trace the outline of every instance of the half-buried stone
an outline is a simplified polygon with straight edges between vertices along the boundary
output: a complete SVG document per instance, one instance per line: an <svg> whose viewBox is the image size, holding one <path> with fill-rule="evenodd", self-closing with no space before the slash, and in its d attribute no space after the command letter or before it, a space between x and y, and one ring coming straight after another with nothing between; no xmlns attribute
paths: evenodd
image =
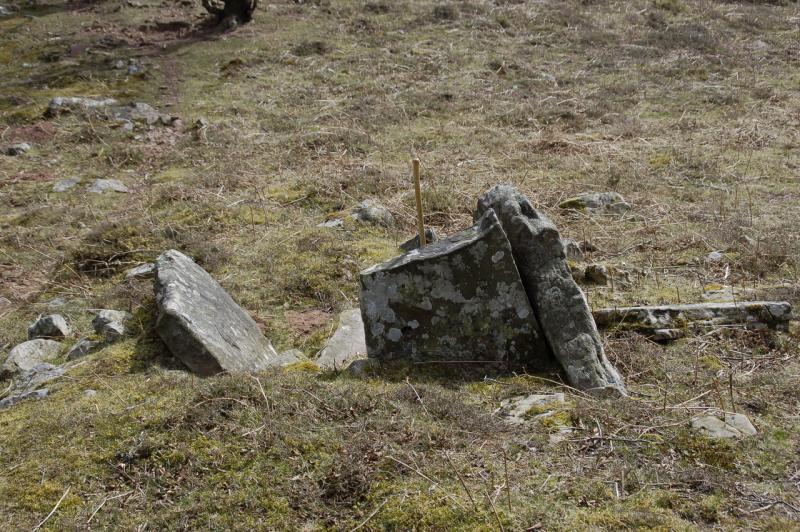
<svg viewBox="0 0 800 532"><path fill-rule="evenodd" d="M494 212L489 209L473 227L419 250L415 250L363 271L360 276L361 290L360 299L368 356L381 360L408 359L416 361L459 361L502 362L534 369L551 368L555 366L532 310L513 259L510 244Z"/></svg>
<svg viewBox="0 0 800 532"><path fill-rule="evenodd" d="M158 312L156 331L172 353L197 375L210 376L224 371L233 372L252 372L297 361L296 357L280 357L268 340L264 338L255 322L208 273L185 255L175 250L168 250L156 259L155 293Z"/></svg>
<svg viewBox="0 0 800 532"><path fill-rule="evenodd" d="M600 337L584 296L570 274L559 232L550 220L535 210L526 197L508 185L497 185L479 198L475 218L480 219L490 212L496 213L508 238L526 292L552 353L564 369L571 384L577 388L615 395L624 394L624 385L618 373L605 356Z"/></svg>

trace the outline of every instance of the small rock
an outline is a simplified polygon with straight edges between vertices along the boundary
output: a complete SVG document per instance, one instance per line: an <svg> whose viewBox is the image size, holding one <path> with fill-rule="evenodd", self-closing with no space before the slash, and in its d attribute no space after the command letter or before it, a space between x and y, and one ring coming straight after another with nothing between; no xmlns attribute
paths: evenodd
<svg viewBox="0 0 800 532"><path fill-rule="evenodd" d="M343 220L337 218L337 219L328 220L317 225L317 227L332 228L343 228L344 224Z"/></svg>
<svg viewBox="0 0 800 532"><path fill-rule="evenodd" d="M74 178L70 178L66 179L57 180L53 187L53 191L58 193L65 192L71 189L75 186L80 183L80 179Z"/></svg>
<svg viewBox="0 0 800 532"><path fill-rule="evenodd" d="M587 266L584 275L585 281L591 283L604 285L608 284L609 278L609 272L606 266L598 264L592 264Z"/></svg>
<svg viewBox="0 0 800 532"><path fill-rule="evenodd" d="M126 68L127 64L124 60L120 59L114 63L114 69L118 70L122 70Z"/></svg>
<svg viewBox="0 0 800 532"><path fill-rule="evenodd" d="M353 359L366 356L367 352L363 322L360 309L345 310L340 315L338 328L321 351L317 363L321 367L331 369L341 370Z"/></svg>
<svg viewBox="0 0 800 532"><path fill-rule="evenodd" d="M133 122L142 122L148 125L154 125L162 121L162 115L154 108L148 104L141 102L135 102L130 104L121 106L114 106L109 108L109 115L113 118L119 120ZM167 117L167 122L172 121Z"/></svg>
<svg viewBox="0 0 800 532"><path fill-rule="evenodd" d="M55 365L48 363L37 363L30 369L19 371L15 376L15 382L12 390L12 394L16 394L25 393L36 389L40 387L44 384L60 377L66 373L66 367Z"/></svg>
<svg viewBox="0 0 800 532"><path fill-rule="evenodd" d="M390 211L385 207L373 199L368 199L363 201L356 207L352 210L351 217L361 222L370 224L381 225L385 227L392 227L395 223L394 218Z"/></svg>
<svg viewBox="0 0 800 532"><path fill-rule="evenodd" d="M54 117L64 113L74 112L80 110L90 110L99 109L118 104L116 100L110 98L101 100L79 97L55 97L50 102L47 110L45 114L48 117Z"/></svg>
<svg viewBox="0 0 800 532"><path fill-rule="evenodd" d="M29 340L44 338L63 338L69 336L71 331L63 316L56 314L52 314L39 317L34 323L29 326L27 332Z"/></svg>
<svg viewBox="0 0 800 532"><path fill-rule="evenodd" d="M52 309L61 308L67 304L67 300L62 297L56 297L49 301L45 304L48 309Z"/></svg>
<svg viewBox="0 0 800 532"><path fill-rule="evenodd" d="M623 214L632 208L619 193L613 192L598 192L596 193L586 193L566 200L559 204L559 208L583 211L587 211L592 213Z"/></svg>
<svg viewBox="0 0 800 532"><path fill-rule="evenodd" d="M4 6L0 6L0 17L3 16L7 16L11 15L12 11L8 8Z"/></svg>
<svg viewBox="0 0 800 532"><path fill-rule="evenodd" d="M49 394L49 390L45 388L20 394L10 396L0 400L0 409L8 408L26 399L41 399L45 397Z"/></svg>
<svg viewBox="0 0 800 532"><path fill-rule="evenodd" d="M123 193L129 192L129 189L119 181L114 179L96 179L88 189L89 192L101 194L106 191L111 191Z"/></svg>
<svg viewBox="0 0 800 532"><path fill-rule="evenodd" d="M4 153L9 156L18 156L23 154L27 152L32 148L30 144L26 143L18 143L7 146L4 150Z"/></svg>
<svg viewBox="0 0 800 532"><path fill-rule="evenodd" d="M85 356L91 353L94 349L100 345L100 342L90 340L87 338L81 338L76 344L71 347L67 353L66 358L71 361Z"/></svg>
<svg viewBox="0 0 800 532"><path fill-rule="evenodd" d="M346 368L345 371L348 375L354 378L367 378L375 374L380 365L378 360L370 358L354 359Z"/></svg>
<svg viewBox="0 0 800 532"><path fill-rule="evenodd" d="M554 394L534 394L523 396L518 396L507 399L501 402L500 411L507 418L506 421L512 424L522 424L527 421L539 419L551 415L554 410L566 403L564 393L556 393Z"/></svg>
<svg viewBox="0 0 800 532"><path fill-rule="evenodd" d="M96 315L92 322L93 329L99 334L104 336L110 340L115 340L125 335L126 331L125 323L131 319L132 315L128 312L113 310L103 309L97 311Z"/></svg>
<svg viewBox="0 0 800 532"><path fill-rule="evenodd" d="M92 389L86 389L84 392L84 396L88 398L92 398L97 396L97 391Z"/></svg>
<svg viewBox="0 0 800 532"><path fill-rule="evenodd" d="M150 278L154 277L155 273L155 265L152 263L146 263L148 264L143 264L130 269L125 272L125 278L130 280L131 279L143 279Z"/></svg>
<svg viewBox="0 0 800 532"><path fill-rule="evenodd" d="M144 73L144 68L141 66L137 64L132 64L128 66L127 70L127 74L130 75L139 75Z"/></svg>
<svg viewBox="0 0 800 532"><path fill-rule="evenodd" d="M722 253L718 251L713 251L706 256L705 259L706 262L713 263L720 262L724 257L723 253Z"/></svg>
<svg viewBox="0 0 800 532"><path fill-rule="evenodd" d="M18 345L11 350L2 366L0 366L0 378L8 377L16 373L31 370L38 364L56 359L60 355L62 347L60 343L52 340L42 339L37 339L24 342Z"/></svg>
<svg viewBox="0 0 800 532"><path fill-rule="evenodd" d="M399 245L399 248L406 252L409 252L420 247L419 233L412 238ZM439 240L438 234L436 232L433 228L425 228L426 244L431 244Z"/></svg>
<svg viewBox="0 0 800 532"><path fill-rule="evenodd" d="M756 430L748 418L742 414L737 414L725 414L724 420L716 416L711 415L694 418L691 423L693 428L702 434L710 438L740 438L757 434Z"/></svg>
<svg viewBox="0 0 800 532"><path fill-rule="evenodd" d="M582 262L584 258L583 252L579 244L575 240L564 238L562 238L562 244L564 249L564 253L568 261Z"/></svg>

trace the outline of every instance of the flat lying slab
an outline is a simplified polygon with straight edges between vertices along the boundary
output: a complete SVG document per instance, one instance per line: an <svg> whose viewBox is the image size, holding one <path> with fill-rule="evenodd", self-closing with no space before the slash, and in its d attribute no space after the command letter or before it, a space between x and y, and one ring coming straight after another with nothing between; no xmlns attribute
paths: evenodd
<svg viewBox="0 0 800 532"><path fill-rule="evenodd" d="M689 304L608 308L593 311L593 315L598 327L634 330L647 335L656 340L671 340L683 336L688 327L711 327L740 326L750 329L761 329L788 330L789 322L792 318L791 306L788 302L770 301L751 301L749 302L716 302Z"/></svg>
<svg viewBox="0 0 800 532"><path fill-rule="evenodd" d="M370 268L361 273L361 308L365 329L366 348L370 357L385 360L408 358L415 361L449 361L504 362L523 364L531 368L552 367L552 359L532 310L513 259L510 245L494 211L489 210L473 227L448 238Z"/></svg>
<svg viewBox="0 0 800 532"><path fill-rule="evenodd" d="M209 274L188 257L176 250L169 250L157 258L156 265L155 293L159 313L155 329L171 352L196 374L203 376L210 376L224 371L233 372L252 372L283 363L270 343L262 334L254 321Z"/></svg>

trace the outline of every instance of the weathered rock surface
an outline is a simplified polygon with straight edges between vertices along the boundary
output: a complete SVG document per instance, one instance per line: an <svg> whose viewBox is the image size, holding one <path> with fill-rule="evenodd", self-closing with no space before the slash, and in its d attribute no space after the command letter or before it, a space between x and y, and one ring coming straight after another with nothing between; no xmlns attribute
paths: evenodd
<svg viewBox="0 0 800 532"><path fill-rule="evenodd" d="M603 328L614 328L639 331L655 340L665 341L680 338L693 328L731 326L741 326L751 329L772 329L784 331L788 329L792 315L791 306L788 302L766 301L753 301L749 302L714 302L690 304L609 308L596 310L593 313L597 326Z"/></svg>
<svg viewBox="0 0 800 532"><path fill-rule="evenodd" d="M480 197L475 217L484 216L490 209L496 212L508 237L521 278L537 319L553 354L565 371L572 385L585 390L611 387L624 394L624 386L618 373L606 358L598 332L584 296L574 281L566 262L561 238L554 224L536 210L524 196L508 185L497 185Z"/></svg>
<svg viewBox="0 0 800 532"><path fill-rule="evenodd" d="M134 279L143 279L150 278L154 277L155 273L155 265L151 263L147 263L135 267L130 269L125 272L125 278L129 280Z"/></svg>
<svg viewBox="0 0 800 532"><path fill-rule="evenodd" d="M49 103L48 108L45 114L49 117L54 117L66 113L78 111L96 110L115 105L119 102L111 98L103 99L96 99L80 97L55 97Z"/></svg>
<svg viewBox="0 0 800 532"><path fill-rule="evenodd" d="M15 374L31 370L37 365L44 362L49 362L55 359L60 355L62 347L60 343L52 340L42 339L34 339L22 343L13 348L9 353L0 369L0 378L7 378Z"/></svg>
<svg viewBox="0 0 800 532"><path fill-rule="evenodd" d="M487 211L473 227L446 239L369 268L361 273L361 310L364 323L367 350L370 357L386 360L407 358L422 361L492 361L524 364L531 368L552 367L552 359L521 282L508 240L494 212Z"/></svg>
<svg viewBox="0 0 800 532"><path fill-rule="evenodd" d="M208 376L224 371L233 372L244 372L257 371L280 363L278 355L268 340L264 338L255 322L209 274L188 257L176 250L168 250L156 259L155 294L159 314L157 319L156 330L171 352L197 375Z"/></svg>
<svg viewBox="0 0 800 532"><path fill-rule="evenodd" d="M512 424L522 424L526 422L543 418L548 417L558 408L566 404L564 393L555 393L553 394L535 394L513 397L502 401L499 411L506 419L506 421Z"/></svg>
<svg viewBox="0 0 800 532"><path fill-rule="evenodd" d="M399 246L403 251L407 252L420 248L420 244L419 233L412 238L403 243ZM431 244L439 240L439 237L435 230L431 228L425 228L426 244Z"/></svg>
<svg viewBox="0 0 800 532"><path fill-rule="evenodd" d="M329 228L334 229L339 229L344 227L344 221L338 218L334 219L328 220L317 225L317 227Z"/></svg>
<svg viewBox="0 0 800 532"><path fill-rule="evenodd" d="M609 271L607 267L601 264L590 264L585 268L584 277L585 281L590 283L604 285L608 284L609 278Z"/></svg>
<svg viewBox="0 0 800 532"><path fill-rule="evenodd" d="M88 192L101 194L107 191L126 193L130 190L121 182L115 179L96 179L88 189Z"/></svg>
<svg viewBox="0 0 800 532"><path fill-rule="evenodd" d="M96 315L92 322L92 326L96 333L103 336L107 339L112 340L118 339L126 334L126 323L133 317L130 313L123 311L103 309L96 311Z"/></svg>
<svg viewBox="0 0 800 532"><path fill-rule="evenodd" d="M26 153L31 150L31 145L27 143L16 143L5 147L3 151L5 155L12 156L17 156L22 155Z"/></svg>
<svg viewBox="0 0 800 532"><path fill-rule="evenodd" d="M96 341L86 338L82 338L69 349L66 356L67 360L72 361L90 354L94 350L101 345L101 342Z"/></svg>
<svg viewBox="0 0 800 532"><path fill-rule="evenodd" d="M53 191L59 193L65 192L73 188L80 183L80 179L74 178L69 178L67 179L62 179L55 182L53 186Z"/></svg>
<svg viewBox="0 0 800 532"><path fill-rule="evenodd" d="M28 369L24 370L19 370L13 374L13 382L9 392L8 396L0 400L0 409L10 407L26 399L40 399L48 395L49 389L39 388L48 382L63 376L66 372L66 368L62 366L56 366L46 363L39 363Z"/></svg>
<svg viewBox="0 0 800 532"><path fill-rule="evenodd" d="M0 400L0 410L6 408L13 406L22 401L29 399L42 399L49 394L49 390L45 388L37 390L18 394L13 394Z"/></svg>
<svg viewBox="0 0 800 532"><path fill-rule="evenodd" d="M566 259L577 262L582 262L584 259L584 255L582 250L579 244L575 240L562 238L562 243Z"/></svg>
<svg viewBox="0 0 800 532"><path fill-rule="evenodd" d="M353 360L367 355L367 350L363 322L360 309L344 310L340 315L338 328L322 350L316 362L319 366L324 368L341 370Z"/></svg>
<svg viewBox="0 0 800 532"><path fill-rule="evenodd" d="M389 227L393 226L395 222L394 217L388 209L373 199L368 199L363 201L352 210L351 217L361 222Z"/></svg>
<svg viewBox="0 0 800 532"><path fill-rule="evenodd" d="M28 327L27 334L29 340L41 338L63 338L69 336L71 331L64 317L58 314L53 314L49 315L41 316Z"/></svg>
<svg viewBox="0 0 800 532"><path fill-rule="evenodd" d="M604 214L623 214L632 208L619 193L613 192L596 192L594 193L587 193L567 199L559 204L560 208Z"/></svg>
<svg viewBox="0 0 800 532"><path fill-rule="evenodd" d="M745 415L736 413L725 413L724 419L711 415L694 418L691 423L693 428L705 436L712 438L739 438L756 435L757 431L750 421Z"/></svg>

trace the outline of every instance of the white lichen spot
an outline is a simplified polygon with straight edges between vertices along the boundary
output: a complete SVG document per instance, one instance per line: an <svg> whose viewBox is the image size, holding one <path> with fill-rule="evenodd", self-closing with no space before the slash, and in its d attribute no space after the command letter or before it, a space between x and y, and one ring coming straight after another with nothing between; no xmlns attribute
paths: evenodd
<svg viewBox="0 0 800 532"><path fill-rule="evenodd" d="M504 256L504 252L501 250L493 254L491 258L492 262L496 264L497 263L501 260L502 260Z"/></svg>
<svg viewBox="0 0 800 532"><path fill-rule="evenodd" d="M411 329L415 329L419 327L419 322L416 320L412 320L407 323L407 324Z"/></svg>
<svg viewBox="0 0 800 532"><path fill-rule="evenodd" d="M386 336L389 340L395 342L399 341L402 337L402 332L397 328L390 328Z"/></svg>

